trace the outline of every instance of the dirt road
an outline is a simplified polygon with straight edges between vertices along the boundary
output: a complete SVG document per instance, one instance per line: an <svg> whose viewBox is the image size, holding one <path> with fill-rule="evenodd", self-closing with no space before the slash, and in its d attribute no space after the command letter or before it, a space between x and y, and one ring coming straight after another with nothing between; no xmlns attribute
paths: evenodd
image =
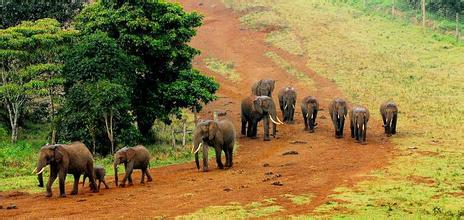
<svg viewBox="0 0 464 220"><path fill-rule="evenodd" d="M277 80L277 89L289 84L294 85L299 95L298 102L304 95L314 95L319 99L323 109L318 116L319 127L313 135L303 131L302 119L299 109L296 114L296 123L278 127L277 138L269 142L262 142L262 127L257 128L260 138L253 140L238 136L240 147L235 153L234 167L228 171L215 169L215 162L210 162L212 170L206 173L198 172L193 163L170 166L150 170L155 181L145 185L136 184L132 187L103 189L97 194L89 193L88 187L80 191L79 195L59 199L55 191L53 198L45 198L43 194L22 194L7 192L1 193L3 204L14 203L19 207L15 210L0 210L0 218L11 217L17 218L70 217L76 218L83 217L113 218L158 216L173 217L193 212L204 207L235 202L247 203L273 197L285 210L275 215L304 214L327 201L327 197L335 187L352 185L370 171L384 166L392 156L393 148L382 133L381 122L371 120L367 145L359 145L346 135L344 139L335 139L327 109L328 101L334 97L343 95L337 88L335 84L319 76L305 66L305 57L293 56L263 43L265 34L244 29L238 22L238 16L221 4L219 0L205 0L201 1L183 0L186 9L198 11L205 15L205 24L200 29L192 45L203 52L195 61L195 66L209 75L214 75L221 85L219 93L220 99L209 105L202 113L203 119L210 115L213 110L227 111L226 117L233 121L238 132L240 128L240 100L249 94L251 85L254 81L263 78L272 78ZM234 62L236 70L241 76L240 83L232 83L205 68L203 61L207 56ZM264 53L272 50L288 61L300 71L308 74L315 83L315 88L303 88L297 80L272 62ZM310 193L315 196L309 204L297 206L280 196L286 194L297 194ZM282 175L272 180L266 181L266 171ZM298 151L297 155L282 156L286 151ZM278 180L283 186L271 185ZM139 181L140 176L137 172L134 182ZM291 144L295 141L306 142L305 144ZM346 128L345 135L350 131Z"/></svg>

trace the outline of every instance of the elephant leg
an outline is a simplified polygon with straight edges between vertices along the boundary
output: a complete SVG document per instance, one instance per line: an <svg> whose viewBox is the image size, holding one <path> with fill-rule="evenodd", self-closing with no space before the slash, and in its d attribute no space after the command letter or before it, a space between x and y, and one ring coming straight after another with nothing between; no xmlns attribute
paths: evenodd
<svg viewBox="0 0 464 220"><path fill-rule="evenodd" d="M57 171L55 169L51 168L51 170L48 182L46 188L47 194L46 192L46 197L50 197L52 196L52 192L51 187L52 186L54 181L56 180L57 176Z"/></svg>
<svg viewBox="0 0 464 220"><path fill-rule="evenodd" d="M271 140L269 134L269 121L270 121L268 116L265 116L263 119L264 135L263 140L265 141L269 141Z"/></svg>
<svg viewBox="0 0 464 220"><path fill-rule="evenodd" d="M203 144L203 150L202 148L203 156L203 171L206 172L208 171L208 146L207 144Z"/></svg>
<svg viewBox="0 0 464 220"><path fill-rule="evenodd" d="M147 182L152 182L153 180L150 173L150 168L149 170L148 165L145 172L145 173L147 177Z"/></svg>
<svg viewBox="0 0 464 220"><path fill-rule="evenodd" d="M99 180L98 183L97 189L99 190L101 185L102 180ZM105 183L105 185L106 185L106 184Z"/></svg>
<svg viewBox="0 0 464 220"><path fill-rule="evenodd" d="M351 138L354 138L354 134L355 130L354 129L354 125L352 121L350 121L350 126L351 134Z"/></svg>
<svg viewBox="0 0 464 220"><path fill-rule="evenodd" d="M340 131L338 132L340 132L340 136L338 137L342 138L343 137L344 127L345 119L343 118L343 114L341 117L342 117L340 120L340 125L341 123L340 127Z"/></svg>
<svg viewBox="0 0 464 220"><path fill-rule="evenodd" d="M392 134L396 134L396 130L397 120L397 115L395 115L393 116L392 127Z"/></svg>
<svg viewBox="0 0 464 220"><path fill-rule="evenodd" d="M64 169L60 169L58 173L59 175L59 183L60 197L66 197L65 188L65 183L67 171Z"/></svg>
<svg viewBox="0 0 464 220"><path fill-rule="evenodd" d="M366 142L367 134L367 124L364 124L363 135L363 140L362 140L364 144Z"/></svg>
<svg viewBox="0 0 464 220"><path fill-rule="evenodd" d="M257 136L257 122L253 121L252 120L251 127L251 136L249 136L253 139L255 139Z"/></svg>
<svg viewBox="0 0 464 220"><path fill-rule="evenodd" d="M222 150L224 151L226 160L225 167L230 167L229 162L230 154L229 156L229 151L225 148Z"/></svg>
<svg viewBox="0 0 464 220"><path fill-rule="evenodd" d="M229 151L229 167L232 167L233 165L233 147L235 146L228 146L230 147L226 150Z"/></svg>
<svg viewBox="0 0 464 220"><path fill-rule="evenodd" d="M146 169L141 169L142 173L141 178L141 182L139 183L144 184L145 181Z"/></svg>
<svg viewBox="0 0 464 220"><path fill-rule="evenodd" d="M110 189L109 188L104 179L102 181L105 186L106 189Z"/></svg>
<svg viewBox="0 0 464 220"><path fill-rule="evenodd" d="M308 117L307 117L305 112L302 112L304 121L304 131L308 131L309 123Z"/></svg>
<svg viewBox="0 0 464 220"><path fill-rule="evenodd" d="M222 152L220 148L218 149L219 148L215 148L216 157L216 161L219 169L224 169L224 165L222 164L221 157L221 152Z"/></svg>
<svg viewBox="0 0 464 220"><path fill-rule="evenodd" d="M96 181L94 173L93 164L93 162L89 162L88 164L87 162L86 168L88 175L90 186L91 192L98 192Z"/></svg>
<svg viewBox="0 0 464 220"><path fill-rule="evenodd" d="M247 137L253 137L253 127L254 125L252 121L248 121L247 124L248 124L247 127Z"/></svg>
<svg viewBox="0 0 464 220"><path fill-rule="evenodd" d="M242 135L246 135L247 134L246 131L247 122L243 117L241 120L242 124L241 129L241 133Z"/></svg>
<svg viewBox="0 0 464 220"><path fill-rule="evenodd" d="M74 181L73 190L71 191L71 195L77 195L78 191L78 185L80 177L80 174L75 174L73 175L74 177Z"/></svg>
<svg viewBox="0 0 464 220"><path fill-rule="evenodd" d="M82 187L84 187L85 181L86 177L87 178L86 174L84 174L83 177Z"/></svg>
<svg viewBox="0 0 464 220"><path fill-rule="evenodd" d="M387 135L388 132L388 127L385 115L383 114L382 113L382 118L384 130Z"/></svg>

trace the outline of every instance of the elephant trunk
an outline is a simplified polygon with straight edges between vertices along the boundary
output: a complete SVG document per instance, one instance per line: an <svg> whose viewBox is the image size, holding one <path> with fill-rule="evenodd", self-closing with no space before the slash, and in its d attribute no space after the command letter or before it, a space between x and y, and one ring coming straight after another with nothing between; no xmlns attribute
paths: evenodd
<svg viewBox="0 0 464 220"><path fill-rule="evenodd" d="M195 155L195 161L197 169L198 171L200 169L199 158L198 152L196 152Z"/></svg>
<svg viewBox="0 0 464 220"><path fill-rule="evenodd" d="M38 180L39 184L38 185L39 187L43 187L44 186L43 181L43 172L45 168L46 164L47 163L43 160L45 159L40 159L38 162L37 168L34 171L34 172L37 171Z"/></svg>
<svg viewBox="0 0 464 220"><path fill-rule="evenodd" d="M118 186L118 164L116 161L114 164L114 171L115 181L115 185Z"/></svg>

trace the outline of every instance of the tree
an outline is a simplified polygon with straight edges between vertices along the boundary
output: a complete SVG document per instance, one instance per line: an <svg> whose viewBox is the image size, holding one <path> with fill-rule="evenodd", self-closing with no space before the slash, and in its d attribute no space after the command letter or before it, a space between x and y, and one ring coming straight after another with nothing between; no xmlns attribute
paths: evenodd
<svg viewBox="0 0 464 220"><path fill-rule="evenodd" d="M24 22L17 26L2 30L0 30L0 73L1 77L0 88L0 97L8 112L11 130L11 138L12 142L16 142L18 135L18 121L25 107L30 99L40 96L49 96L52 101L56 87L63 81L53 76L61 71L62 66L59 62L56 55L66 43L70 42L75 35L76 31L62 30L59 25L59 22L53 19L42 19L34 22ZM53 111L50 115L54 115Z"/></svg>
<svg viewBox="0 0 464 220"><path fill-rule="evenodd" d="M22 21L28 20L31 21L44 18L53 18L61 22L67 22L76 15L83 6L86 1L82 0L64 1L53 1L31 0L26 1L8 0L2 0L0 3L0 28L6 28L17 25Z"/></svg>
<svg viewBox="0 0 464 220"><path fill-rule="evenodd" d="M136 57L127 55L116 43L116 41L103 32L97 32L89 35L83 35L80 40L66 51L64 58L65 62L63 70L65 99L65 103L60 115L61 137L70 140L82 140L91 142L95 153L97 147L101 148L109 143L110 147L109 152L113 152L117 137L125 130L131 130L133 119L129 112L131 108L130 101L133 94L136 72L136 65L140 63ZM122 144L128 144L134 140L125 139ZM102 148L99 152L106 152Z"/></svg>
<svg viewBox="0 0 464 220"><path fill-rule="evenodd" d="M194 12L190 13L185 12L180 5L168 2L143 0L137 1L123 1L110 0L106 1L99 1L87 7L77 16L76 28L86 35L100 31L106 32L108 36L116 40L117 44L128 54L139 58L141 64L136 66L136 80L133 88L134 94L131 100L132 110L136 117L138 127L142 135L148 139L154 120L160 119L168 123L170 114L179 115L181 108L196 106L197 110L201 110L201 102L207 103L215 99L214 94L219 86L212 78L204 76L192 68L192 59L200 52L187 44L196 33L196 28L201 25L202 16Z"/></svg>

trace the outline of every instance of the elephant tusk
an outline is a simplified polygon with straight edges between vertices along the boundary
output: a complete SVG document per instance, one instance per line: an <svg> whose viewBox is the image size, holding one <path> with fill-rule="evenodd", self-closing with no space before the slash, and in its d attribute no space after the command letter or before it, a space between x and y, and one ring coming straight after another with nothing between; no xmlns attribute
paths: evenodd
<svg viewBox="0 0 464 220"><path fill-rule="evenodd" d="M341 115L337 114L337 119L341 119L340 118L339 116Z"/></svg>
<svg viewBox="0 0 464 220"><path fill-rule="evenodd" d="M307 119L309 117L309 113L307 113L306 115Z"/></svg>
<svg viewBox="0 0 464 220"><path fill-rule="evenodd" d="M44 167L36 174L38 175L42 173L45 169L45 167Z"/></svg>
<svg viewBox="0 0 464 220"><path fill-rule="evenodd" d="M33 168L35 169L30 173L33 174L37 171L37 168Z"/></svg>
<svg viewBox="0 0 464 220"><path fill-rule="evenodd" d="M204 143L200 143L197 149L194 153L195 154L199 151L203 144Z"/></svg>
<svg viewBox="0 0 464 220"><path fill-rule="evenodd" d="M269 116L271 121L275 124L278 125L276 124L281 124L277 122L271 117L273 116Z"/></svg>
<svg viewBox="0 0 464 220"><path fill-rule="evenodd" d="M287 109L288 105L285 105L284 109Z"/></svg>
<svg viewBox="0 0 464 220"><path fill-rule="evenodd" d="M276 116L277 121L281 123L279 124L283 124L281 125L286 124L280 120L278 116Z"/></svg>
<svg viewBox="0 0 464 220"><path fill-rule="evenodd" d="M295 109L295 105L292 105L293 109Z"/></svg>

